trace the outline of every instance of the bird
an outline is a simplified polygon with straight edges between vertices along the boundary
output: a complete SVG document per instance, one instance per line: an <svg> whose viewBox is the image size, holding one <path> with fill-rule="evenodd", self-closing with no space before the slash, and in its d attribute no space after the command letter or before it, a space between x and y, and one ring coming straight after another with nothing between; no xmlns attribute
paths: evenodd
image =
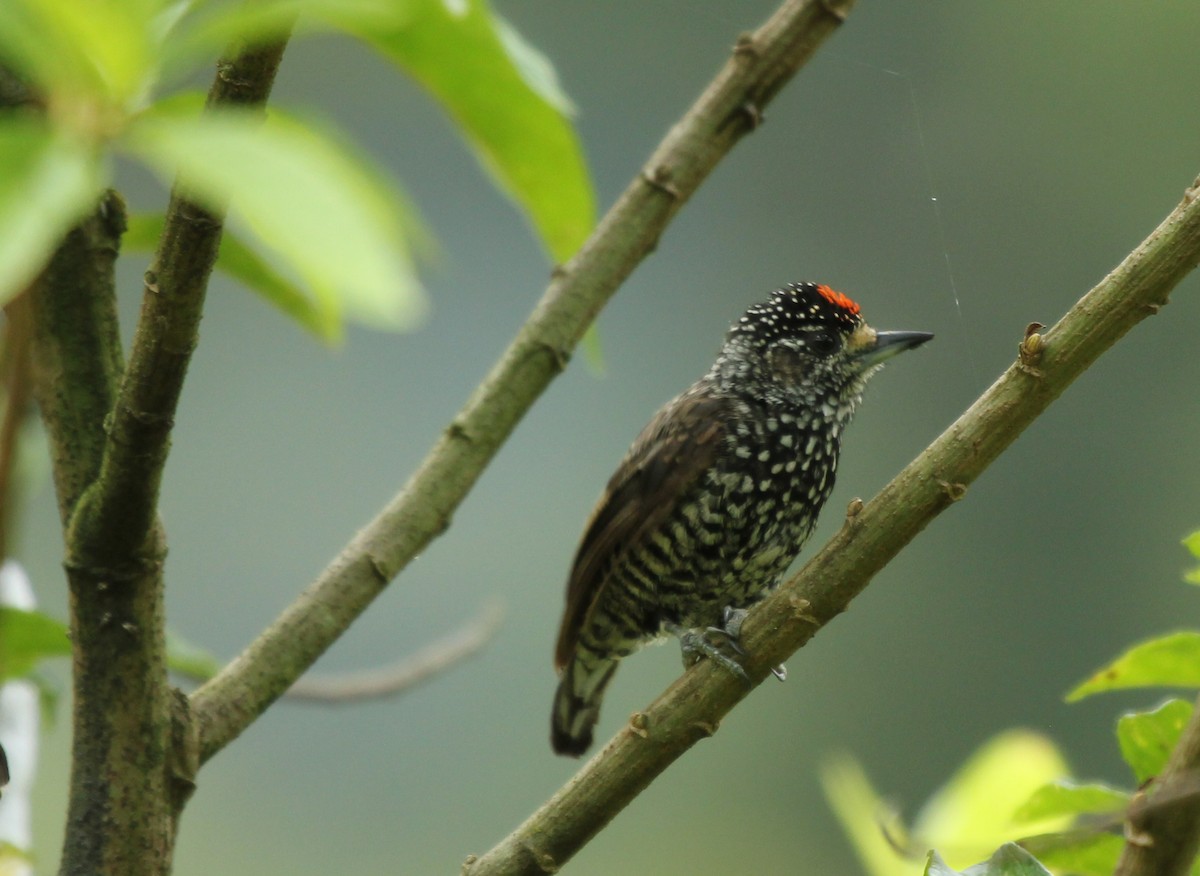
<svg viewBox="0 0 1200 876"><path fill-rule="evenodd" d="M610 480L585 527L571 567L554 662L559 678L551 713L551 746L557 754L579 757L591 746L603 696L620 661L649 642L673 634L681 640L685 667L706 656L744 678L738 632L748 609L775 588L813 530L818 514L833 489L842 435L860 403L865 384L887 358L926 343L933 334L913 331L876 331L865 322L859 304L827 285L806 282L788 284L748 309L730 328L712 366L703 377L660 409L635 440Z"/></svg>

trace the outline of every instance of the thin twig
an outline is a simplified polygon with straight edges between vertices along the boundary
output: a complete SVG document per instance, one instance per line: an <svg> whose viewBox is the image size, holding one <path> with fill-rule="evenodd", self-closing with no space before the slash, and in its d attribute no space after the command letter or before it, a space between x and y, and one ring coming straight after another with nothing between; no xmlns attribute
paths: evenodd
<svg viewBox="0 0 1200 876"><path fill-rule="evenodd" d="M290 700L305 700L322 703L341 704L396 696L432 679L481 651L492 639L500 627L504 612L498 602L462 627L393 665L360 672L316 677L301 677L285 695Z"/></svg>
<svg viewBox="0 0 1200 876"><path fill-rule="evenodd" d="M672 127L642 173L638 174L575 257L557 271L538 305L496 365L443 434L404 488L344 549L291 606L215 678L191 695L191 706L199 724L202 761L231 742L276 700L350 625L406 564L449 525L451 516L514 427L555 376L603 305L654 246L671 218L741 137L753 129L762 109L843 20L853 0L787 0L764 26L739 40L729 60L686 115Z"/></svg>
<svg viewBox="0 0 1200 876"><path fill-rule="evenodd" d="M968 487L1075 379L1134 325L1160 310L1174 286L1200 262L1200 183L1198 179L1182 202L1144 242L1047 332L1028 334L1021 343L1020 357L972 406L872 500L862 507L801 571L750 613L742 632L747 672L756 686L847 606L881 569L939 513L965 496ZM699 740L714 734L724 716L750 692L740 679L704 660L669 687L652 705L635 717L558 792L483 858L469 858L463 870L473 876L551 873L555 872L665 769Z"/></svg>

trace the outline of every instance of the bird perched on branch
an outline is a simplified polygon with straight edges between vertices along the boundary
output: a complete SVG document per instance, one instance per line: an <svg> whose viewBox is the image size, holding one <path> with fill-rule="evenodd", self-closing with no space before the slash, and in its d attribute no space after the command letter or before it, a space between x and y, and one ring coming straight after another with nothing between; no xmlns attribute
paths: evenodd
<svg viewBox="0 0 1200 876"><path fill-rule="evenodd" d="M556 753L578 756L590 747L603 695L621 659L666 632L680 636L686 666L705 656L744 676L737 637L746 609L774 589L809 535L833 487L842 433L857 408L867 379L891 356L927 342L933 335L922 332L878 332L866 324L856 303L825 285L799 283L775 291L766 302L751 307L731 328L709 373L660 410L635 441L608 484L585 529L568 581L565 608L554 659L561 678L553 703L551 741Z"/></svg>

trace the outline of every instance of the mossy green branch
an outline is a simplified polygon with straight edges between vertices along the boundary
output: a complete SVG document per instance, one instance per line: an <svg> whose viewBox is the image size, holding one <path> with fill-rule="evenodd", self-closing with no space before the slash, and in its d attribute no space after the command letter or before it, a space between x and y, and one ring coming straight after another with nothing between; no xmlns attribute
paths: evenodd
<svg viewBox="0 0 1200 876"><path fill-rule="evenodd" d="M208 282L219 250L224 215L194 203L177 184L171 194L162 236L150 268L146 273L142 306L126 370L112 414L100 473L74 515L68 547L74 563L112 568L140 560L152 536L163 469L167 459L174 416L191 356L196 345ZM287 40L247 47L221 61L207 101L209 106L263 106L268 98Z"/></svg>
<svg viewBox="0 0 1200 876"><path fill-rule="evenodd" d="M47 425L60 511L64 523L73 651L73 742L70 795L61 871L70 874L162 874L170 870L178 814L190 791L196 760L195 734L168 685L164 636L162 561L167 547L157 520L157 501L174 412L196 338L205 292L220 239L221 217L192 205L178 190L172 196L165 230L146 288L129 364L123 373L115 306L113 267L124 226L124 210L116 195L105 196L95 214L70 232L32 287L34 389ZM261 104L268 95L284 46L279 43L245 50L221 64L209 103Z"/></svg>
<svg viewBox="0 0 1200 876"><path fill-rule="evenodd" d="M98 475L106 440L103 421L111 409L123 369L116 305L114 268L125 223L124 202L113 192L106 193L93 215L69 232L27 294L33 325L31 352L34 394L47 430L55 486L61 520L66 526L81 495Z"/></svg>
<svg viewBox="0 0 1200 876"><path fill-rule="evenodd" d="M783 663L847 606L882 568L937 515L966 495L969 486L1081 373L1137 323L1163 308L1172 289L1200 262L1200 183L1198 179L1182 202L1142 244L1043 335L1031 326L1018 348L1018 359L971 407L871 501L853 504L843 528L791 579L750 613L742 630L742 642L749 656L745 668L756 686L769 676L771 667ZM699 740L714 734L725 715L750 692L739 679L705 661L688 671L643 712L639 713L550 800L484 857L468 859L463 872L472 876L553 873L655 778Z"/></svg>
<svg viewBox="0 0 1200 876"><path fill-rule="evenodd" d="M202 761L208 759L240 734L336 640L407 563L448 526L452 514L523 415L562 368L588 326L619 286L654 246L669 221L736 142L760 122L762 109L842 21L853 0L787 0L759 30L739 38L730 58L690 110L676 124L575 257L558 270L535 310L497 363L440 438L401 492L348 544L314 583L228 667L192 695L193 709L199 722Z"/></svg>

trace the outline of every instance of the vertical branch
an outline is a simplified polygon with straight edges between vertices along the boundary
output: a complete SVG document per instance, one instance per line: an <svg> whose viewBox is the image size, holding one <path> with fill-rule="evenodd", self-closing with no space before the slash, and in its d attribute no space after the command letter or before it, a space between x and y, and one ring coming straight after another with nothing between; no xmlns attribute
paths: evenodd
<svg viewBox="0 0 1200 876"><path fill-rule="evenodd" d="M129 365L115 402L100 475L75 513L69 547L82 562L117 563L141 550L153 530L162 475L170 445L170 433L188 366L196 344L209 279L218 254L224 219L224 213L206 209L193 202L178 183L172 191L162 236L153 263L145 275L142 307L130 354ZM249 46L219 63L217 76L208 96L208 107L265 105L286 45L286 38L269 44Z"/></svg>
<svg viewBox="0 0 1200 876"><path fill-rule="evenodd" d="M106 195L95 214L69 234L31 289L35 390L49 433L58 503L65 530L73 654L73 742L70 799L61 872L72 874L158 874L170 871L177 817L193 786L196 748L184 699L173 694L167 682L162 571L167 545L157 518L157 502L175 412L198 332L207 286L220 242L223 215L195 205L177 185L172 193L164 233L146 280L141 313L127 368L123 374L115 305L113 268L124 223L124 210L117 195ZM262 105L268 96L286 43L285 39L245 48L221 62L207 104Z"/></svg>
<svg viewBox="0 0 1200 876"><path fill-rule="evenodd" d="M153 588L113 585L118 573L125 585L136 575L130 569L111 575L84 575L68 561L75 680L73 769L67 831L71 841L62 866L65 873L139 871L134 860L162 870L168 852L152 798L162 792L161 747L155 745L154 720L162 705L162 687L144 667L151 658L135 646L149 641L131 618L161 615L160 598ZM105 445L104 421L114 399L122 365L116 316L114 267L125 222L121 200L111 193L103 199L94 214L69 233L29 291L33 328L33 384L49 437L55 484L64 527L68 525L78 500L98 474ZM133 773L139 774L141 785L134 789ZM109 641L119 628L122 641ZM107 789L97 776L112 780ZM106 715L106 701L115 711Z"/></svg>

